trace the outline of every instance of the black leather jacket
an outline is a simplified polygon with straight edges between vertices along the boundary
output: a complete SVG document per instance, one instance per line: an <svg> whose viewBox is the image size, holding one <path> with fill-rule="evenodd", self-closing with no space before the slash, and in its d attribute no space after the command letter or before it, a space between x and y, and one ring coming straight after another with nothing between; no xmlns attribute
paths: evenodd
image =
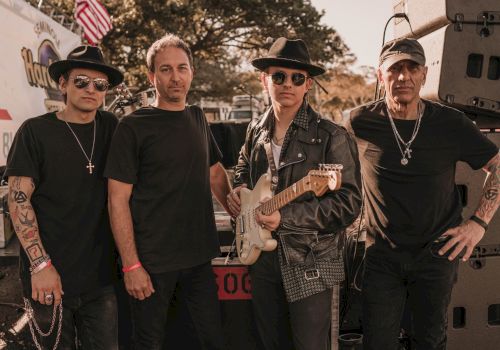
<svg viewBox="0 0 500 350"><path fill-rule="evenodd" d="M321 118L311 107L306 105L307 117L307 129L292 122L284 143L285 151L282 151L278 169L278 181L275 194L306 176L309 170L318 168L319 163L343 164L341 189L333 192L328 191L322 196L318 198L311 192L304 194L291 203L280 209L281 217L280 230L303 232L309 232L314 231L320 234L341 232L354 221L359 214L361 202L361 187L360 168L356 144L351 138L345 129L331 122ZM246 183L251 190L262 174L266 173L269 167L264 145L270 142L274 118L271 107L260 119L251 123L248 128L245 142L240 152L238 163L235 168L235 186Z"/></svg>

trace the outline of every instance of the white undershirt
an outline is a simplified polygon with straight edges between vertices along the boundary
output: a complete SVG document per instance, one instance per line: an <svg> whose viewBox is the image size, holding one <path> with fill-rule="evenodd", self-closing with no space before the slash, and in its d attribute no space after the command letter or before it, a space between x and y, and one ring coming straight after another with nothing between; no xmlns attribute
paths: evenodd
<svg viewBox="0 0 500 350"><path fill-rule="evenodd" d="M277 145L272 139L271 141L271 145L274 161L277 170L279 166L279 160L282 148L282 145Z"/></svg>

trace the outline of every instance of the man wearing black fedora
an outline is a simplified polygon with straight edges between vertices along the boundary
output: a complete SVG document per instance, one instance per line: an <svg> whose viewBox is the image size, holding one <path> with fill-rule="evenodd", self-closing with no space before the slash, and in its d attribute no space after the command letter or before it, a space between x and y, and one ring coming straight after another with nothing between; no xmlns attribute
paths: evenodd
<svg viewBox="0 0 500 350"><path fill-rule="evenodd" d="M51 349L58 343L57 349L74 349L76 339L81 349L117 349L117 316L116 299L112 284L115 275L113 245L107 211L107 180L102 176L111 137L118 121L112 114L97 110L103 103L106 92L109 88L122 82L123 76L119 70L106 64L99 48L90 46L79 46L69 53L67 59L52 63L49 68L50 77L57 82L66 102L65 110L57 112L50 112L28 120L19 128L8 156L6 174L9 185L9 207L16 232L22 246L21 253L20 275L24 291L26 307L31 318L32 335L43 349ZM48 330L50 336L41 335Z"/></svg>
<svg viewBox="0 0 500 350"><path fill-rule="evenodd" d="M328 348L331 317L332 287L343 279L343 267L339 244L341 235L345 228L353 222L359 213L361 200L360 176L356 145L344 129L323 118L312 109L307 100L307 93L313 83L313 78L325 72L324 68L311 63L308 50L303 41L279 38L272 45L266 57L254 59L251 63L261 71L261 81L273 104L260 119L251 123L235 169L235 188L228 196L228 202L233 216L240 212L239 194L243 185L252 189L262 174L271 173L273 193L277 193L306 176L309 170L318 168L320 164L339 164L343 166L341 188L317 197L307 193L269 216L256 212L256 220L261 226L271 231L279 243L277 250L262 252L258 260L250 268L252 284L252 304L262 349L272 349L323 350Z"/></svg>

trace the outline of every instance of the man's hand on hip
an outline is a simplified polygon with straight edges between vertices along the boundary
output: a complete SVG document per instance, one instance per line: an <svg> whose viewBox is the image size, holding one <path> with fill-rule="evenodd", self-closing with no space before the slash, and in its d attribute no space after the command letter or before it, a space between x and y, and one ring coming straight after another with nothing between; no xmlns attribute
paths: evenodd
<svg viewBox="0 0 500 350"><path fill-rule="evenodd" d="M453 249L448 258L451 261L457 257L464 248L466 249L465 253L462 259L463 261L467 261L472 254L475 247L483 237L486 230L478 224L470 220L467 220L459 226L448 230L442 235L451 237L445 245L439 251L439 255L444 255L448 250Z"/></svg>

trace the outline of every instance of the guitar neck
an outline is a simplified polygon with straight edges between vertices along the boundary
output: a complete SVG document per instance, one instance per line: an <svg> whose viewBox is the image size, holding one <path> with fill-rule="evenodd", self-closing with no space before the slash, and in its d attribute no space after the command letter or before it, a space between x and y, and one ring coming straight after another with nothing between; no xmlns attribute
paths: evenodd
<svg viewBox="0 0 500 350"><path fill-rule="evenodd" d="M269 200L261 204L257 209L263 212L263 214L268 215L278 210L305 193L312 190L309 176L305 176L305 177L288 187L284 190L274 196Z"/></svg>

